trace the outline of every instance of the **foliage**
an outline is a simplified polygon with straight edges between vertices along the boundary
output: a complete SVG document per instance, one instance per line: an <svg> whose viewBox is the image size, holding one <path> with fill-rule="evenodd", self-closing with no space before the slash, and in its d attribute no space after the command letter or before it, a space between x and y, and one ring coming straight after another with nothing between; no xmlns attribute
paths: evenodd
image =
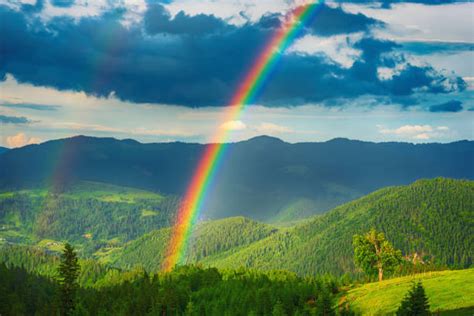
<svg viewBox="0 0 474 316"><path fill-rule="evenodd" d="M371 229L366 235L360 235L356 234L353 238L354 254L354 258L356 266L360 267L367 275L372 276L378 272L378 280L382 281L384 272L393 272L401 262L402 258L401 251L394 249L390 242L386 240L384 234L378 232L374 229Z"/></svg>
<svg viewBox="0 0 474 316"><path fill-rule="evenodd" d="M80 269L77 256L72 246L67 242L64 247L64 250L61 256L61 262L58 269L59 275L59 282L61 290L61 296L60 294L61 304L61 315L71 315L75 308L76 291L78 286L77 279L79 275Z"/></svg>
<svg viewBox="0 0 474 316"><path fill-rule="evenodd" d="M414 283L411 289L407 294L403 300L402 299L401 305L397 311L396 316L411 316L413 315L420 316L430 315L429 304L426 294L421 282L416 282L418 283Z"/></svg>

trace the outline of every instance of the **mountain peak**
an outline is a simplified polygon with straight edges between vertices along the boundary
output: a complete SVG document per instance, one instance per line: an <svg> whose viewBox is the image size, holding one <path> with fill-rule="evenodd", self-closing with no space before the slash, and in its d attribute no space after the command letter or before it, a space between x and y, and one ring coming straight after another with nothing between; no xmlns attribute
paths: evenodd
<svg viewBox="0 0 474 316"><path fill-rule="evenodd" d="M268 144L275 143L287 143L285 142L279 138L271 136L265 135L261 135L259 136L254 137L242 142L251 142Z"/></svg>

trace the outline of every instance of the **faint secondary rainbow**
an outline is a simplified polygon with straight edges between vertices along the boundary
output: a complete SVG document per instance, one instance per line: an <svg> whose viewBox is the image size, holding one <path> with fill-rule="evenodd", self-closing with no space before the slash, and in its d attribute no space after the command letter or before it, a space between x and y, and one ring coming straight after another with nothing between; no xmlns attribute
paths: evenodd
<svg viewBox="0 0 474 316"><path fill-rule="evenodd" d="M170 239L162 267L163 271L169 271L183 260L187 249L187 243L204 201L209 187L220 164L231 131L220 128L214 135L210 144L206 146L192 179L188 187L171 233ZM296 7L282 24L275 32L254 63L234 95L224 116L223 122L239 120L247 105L253 102L267 80L282 54L299 34L307 23L312 20L324 1L313 2Z"/></svg>

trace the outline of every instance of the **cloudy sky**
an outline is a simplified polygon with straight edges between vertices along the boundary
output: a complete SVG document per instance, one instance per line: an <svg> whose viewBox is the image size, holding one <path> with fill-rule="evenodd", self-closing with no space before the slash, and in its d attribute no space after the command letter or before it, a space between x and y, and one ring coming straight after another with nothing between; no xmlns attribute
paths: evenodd
<svg viewBox="0 0 474 316"><path fill-rule="evenodd" d="M13 147L81 134L105 137L133 138L143 142L179 141L206 142L220 129L232 130L231 140L240 140L263 134L272 135L290 142L322 141L337 137L375 141L444 142L474 138L474 3L470 1L440 0L382 0L327 1L282 56L258 96L237 121L225 121L223 117L238 86L265 45L291 10L305 2L285 0L154 0L48 0L28 1L0 0L0 146Z"/></svg>

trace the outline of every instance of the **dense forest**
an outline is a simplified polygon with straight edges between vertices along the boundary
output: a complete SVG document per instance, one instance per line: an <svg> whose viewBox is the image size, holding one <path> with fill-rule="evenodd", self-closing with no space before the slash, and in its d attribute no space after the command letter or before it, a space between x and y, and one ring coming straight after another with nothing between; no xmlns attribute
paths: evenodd
<svg viewBox="0 0 474 316"><path fill-rule="evenodd" d="M245 269L231 270L220 270L195 266L182 266L169 273L160 273L148 274L142 268L125 271L106 267L90 260L80 260L81 272L79 278L79 286L75 315L233 315L333 315L336 311L335 304L341 281L329 276L320 277L302 278L291 272L279 271L259 272ZM56 281L59 258L36 248L10 246L0 252L0 315L53 315L59 313L59 287ZM344 304L340 307L343 314L347 313L348 305Z"/></svg>
<svg viewBox="0 0 474 316"><path fill-rule="evenodd" d="M294 226L272 228L256 222L234 218L203 223L196 228L188 254L187 262L192 263L198 260L204 264L224 268L248 267L268 270L284 268L302 275L313 275L319 273L333 273L338 275L348 272L356 272L353 262L352 235L369 230L372 227L383 232L405 256L422 261L427 264L460 268L471 266L473 261L473 251L472 247L474 235L472 220L474 216L474 181L440 179L420 180L408 186L390 187L375 192L365 197L338 207L326 214L314 217ZM127 243L119 250L111 253L103 259L122 268L140 264L152 271L159 269L169 232L164 228ZM205 238L205 234L213 238Z"/></svg>

